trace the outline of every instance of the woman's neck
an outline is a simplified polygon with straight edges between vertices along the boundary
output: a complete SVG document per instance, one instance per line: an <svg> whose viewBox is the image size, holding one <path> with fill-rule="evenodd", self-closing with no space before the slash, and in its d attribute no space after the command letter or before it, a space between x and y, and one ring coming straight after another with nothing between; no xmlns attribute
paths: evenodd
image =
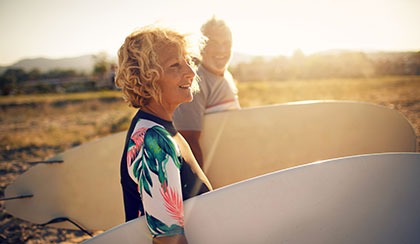
<svg viewBox="0 0 420 244"><path fill-rule="evenodd" d="M162 104L155 102L157 101L152 100L149 104L141 109L143 111L153 115L167 121L172 121L173 113L175 109L176 108L172 109L165 108Z"/></svg>

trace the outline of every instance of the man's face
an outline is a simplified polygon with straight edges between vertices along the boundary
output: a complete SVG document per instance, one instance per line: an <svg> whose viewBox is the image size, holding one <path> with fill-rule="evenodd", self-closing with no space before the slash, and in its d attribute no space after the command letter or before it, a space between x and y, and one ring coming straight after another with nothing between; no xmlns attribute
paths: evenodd
<svg viewBox="0 0 420 244"><path fill-rule="evenodd" d="M207 36L208 40L203 50L202 55L202 63L208 70L217 75L223 75L228 66L229 62L231 58L232 38L231 32L228 30L214 30L211 34Z"/></svg>

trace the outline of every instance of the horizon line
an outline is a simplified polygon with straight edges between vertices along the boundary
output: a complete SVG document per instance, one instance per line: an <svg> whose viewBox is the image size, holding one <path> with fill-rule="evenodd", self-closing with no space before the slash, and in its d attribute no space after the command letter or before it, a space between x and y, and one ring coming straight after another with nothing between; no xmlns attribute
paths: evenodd
<svg viewBox="0 0 420 244"><path fill-rule="evenodd" d="M397 49L393 50L377 49L373 49L339 48L334 48L316 51L310 52L306 52L300 48L295 48L291 53L287 54L282 53L272 54L255 53L236 50L232 51L232 58L234 57L233 55L236 54L251 56L256 57L277 57L281 56L292 57L294 52L301 51L305 55L313 55L318 53L339 52L353 52L376 53L397 53L414 52L412 53L420 52L420 48L418 49ZM4 63L0 63L0 67L9 67L14 65L24 60L28 60L43 59L52 60L67 59L76 58L84 56L91 56L96 55L102 53L107 53L105 54L112 58L116 58L116 55L111 55L106 51L98 51L100 52L85 53L77 54L73 56L52 56L44 55L23 57L16 60L7 64Z"/></svg>

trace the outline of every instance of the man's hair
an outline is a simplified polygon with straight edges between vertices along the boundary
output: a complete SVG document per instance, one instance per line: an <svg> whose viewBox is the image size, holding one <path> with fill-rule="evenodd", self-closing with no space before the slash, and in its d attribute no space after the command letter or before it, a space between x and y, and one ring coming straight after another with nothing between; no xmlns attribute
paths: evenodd
<svg viewBox="0 0 420 244"><path fill-rule="evenodd" d="M190 42L186 40L187 35L181 34L173 30L166 28L150 25L137 30L132 33L126 38L124 43L120 48L118 52L118 65L115 79L115 83L118 88L122 88L123 96L130 106L137 108L142 108L148 104L153 99L160 102L162 101L161 90L157 82L164 71L158 61L157 49L167 46L175 46L180 54L187 55L192 54Z"/></svg>
<svg viewBox="0 0 420 244"><path fill-rule="evenodd" d="M203 24L200 29L202 34L206 37L210 37L209 36L216 31L226 31L231 34L231 30L230 29L224 20L218 19L214 16L213 17Z"/></svg>

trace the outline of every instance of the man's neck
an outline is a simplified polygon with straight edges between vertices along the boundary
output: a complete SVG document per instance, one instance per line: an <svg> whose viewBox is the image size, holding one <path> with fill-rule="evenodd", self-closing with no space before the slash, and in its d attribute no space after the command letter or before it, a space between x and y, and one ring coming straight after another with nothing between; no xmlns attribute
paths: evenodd
<svg viewBox="0 0 420 244"><path fill-rule="evenodd" d="M213 74L217 76L224 76L224 74L226 70L225 68L223 71L219 71L209 68L206 64L202 63L200 64L207 70Z"/></svg>

